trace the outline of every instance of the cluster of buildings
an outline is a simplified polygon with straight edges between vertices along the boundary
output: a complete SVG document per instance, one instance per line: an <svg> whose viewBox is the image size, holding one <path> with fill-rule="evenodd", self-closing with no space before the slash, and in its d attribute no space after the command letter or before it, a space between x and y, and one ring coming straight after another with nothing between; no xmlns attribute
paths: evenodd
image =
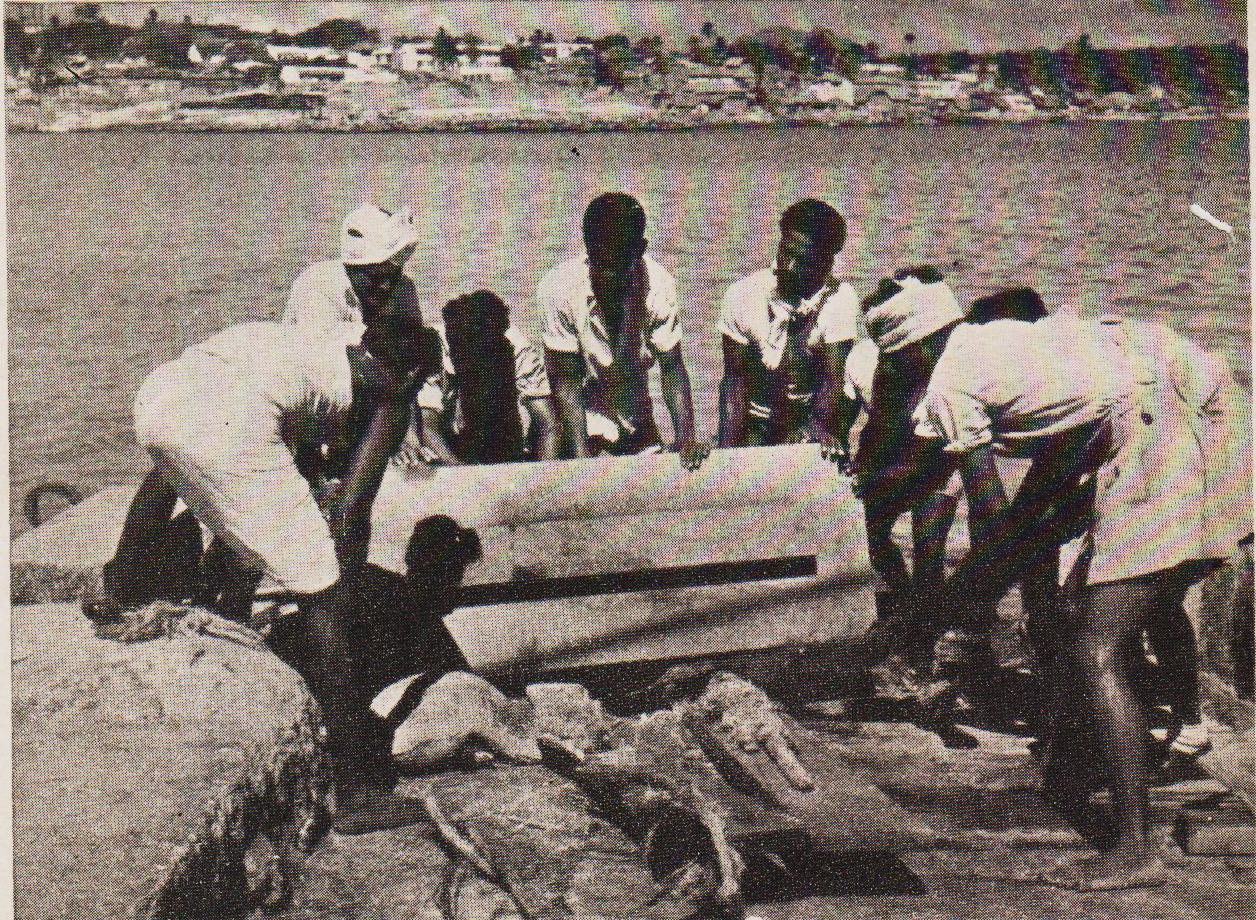
<svg viewBox="0 0 1256 920"><path fill-rule="evenodd" d="M865 61L854 75L802 73L760 61L756 65L730 52L701 61L656 49L653 54L625 48L617 55L608 81L606 46L586 39L563 41L541 33L509 45L447 35L360 44L347 48L318 47L197 31L186 46L187 67L163 67L142 55L123 53L107 61L70 56L49 74L8 70L9 125L25 127L13 108L54 99L65 105L92 106L162 104L184 111L229 110L284 110L308 113L367 111L378 121L405 115L407 111L431 106L421 98L423 89L435 86L456 89L463 99L489 99L568 92L569 97L605 84L667 123L800 121L825 123L915 121L982 118L1013 120L1053 117L1145 117L1180 110L1154 85L1141 97L1117 92L1101 98L1059 98L1034 88L1019 93L1000 83L996 65L982 61L961 72L928 75L913 73L899 63Z"/></svg>

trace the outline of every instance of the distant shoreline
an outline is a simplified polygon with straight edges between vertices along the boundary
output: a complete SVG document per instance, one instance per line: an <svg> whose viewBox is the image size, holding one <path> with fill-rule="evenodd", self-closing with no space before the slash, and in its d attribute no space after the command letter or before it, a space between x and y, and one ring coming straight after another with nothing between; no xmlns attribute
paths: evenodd
<svg viewBox="0 0 1256 920"><path fill-rule="evenodd" d="M1043 115L1026 118L958 117L939 119L838 120L834 121L785 119L707 122L703 123L595 120L576 122L523 119L443 121L426 124L322 124L301 121L290 124L249 124L234 120L217 123L208 120L201 123L134 121L66 126L10 123L5 127L10 134L45 134L123 132L200 134L309 133L344 134L544 134L635 133L682 133L734 131L900 127L906 126L941 127L950 125L1011 124L1025 125L1094 122L1145 123L1149 124L1249 120L1248 111L1237 111L1173 117L1083 115L1078 117Z"/></svg>

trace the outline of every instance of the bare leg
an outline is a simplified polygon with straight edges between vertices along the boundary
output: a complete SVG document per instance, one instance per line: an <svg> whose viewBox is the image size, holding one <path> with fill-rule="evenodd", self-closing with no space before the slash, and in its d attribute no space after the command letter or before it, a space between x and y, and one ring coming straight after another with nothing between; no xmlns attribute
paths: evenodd
<svg viewBox="0 0 1256 920"><path fill-rule="evenodd" d="M103 566L102 578L106 597L85 599L85 610L91 615L107 616L111 610L144 605L158 599L178 601L194 593L197 569L200 563L199 531L190 515L172 522L172 514L179 496L155 467L143 480L128 511L114 557Z"/></svg>
<svg viewBox="0 0 1256 920"><path fill-rule="evenodd" d="M1082 596L1080 632L1073 650L1080 671L1083 706L1097 731L1099 745L1110 768L1115 838L1114 847L1095 859L1063 867L1048 875L1047 881L1083 889L1138 887L1163 882L1163 867L1148 837L1147 779L1146 766L1147 725L1142 705L1130 685L1130 668L1134 654L1141 654L1141 633L1151 611L1162 595L1161 575L1157 574L1086 587Z"/></svg>
<svg viewBox="0 0 1256 920"><path fill-rule="evenodd" d="M936 602L945 577L946 542L954 520L959 497L942 492L936 492L912 511L913 551L913 577L916 593L922 600Z"/></svg>
<svg viewBox="0 0 1256 920"><path fill-rule="evenodd" d="M1256 669L1253 662L1253 633L1256 622L1253 612L1253 543L1250 537L1240 543L1241 551L1235 558L1235 580L1233 612L1234 636L1232 651L1236 688L1241 695L1250 700L1253 696L1253 685L1256 681Z"/></svg>
<svg viewBox="0 0 1256 920"><path fill-rule="evenodd" d="M1166 576L1160 601L1152 611L1147 623L1147 631L1151 646L1160 665L1160 676L1165 685L1167 700L1176 718L1186 724L1201 722L1198 668L1197 638L1194 629L1183 607L1184 596L1195 581L1194 572L1176 570Z"/></svg>
<svg viewBox="0 0 1256 920"><path fill-rule="evenodd" d="M421 802L397 795L386 735L369 712L369 694L364 691L359 653L350 619L351 593L343 581L324 591L307 597L301 606L298 623L286 623L283 637L272 636L277 652L305 678L322 710L328 734L328 752L332 765L337 811L332 826L339 833L354 834L412 824L424 818Z"/></svg>

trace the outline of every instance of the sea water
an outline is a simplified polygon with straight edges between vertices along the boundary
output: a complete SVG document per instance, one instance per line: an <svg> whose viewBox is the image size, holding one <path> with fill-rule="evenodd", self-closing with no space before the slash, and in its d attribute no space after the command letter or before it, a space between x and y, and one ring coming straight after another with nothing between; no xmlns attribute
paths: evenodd
<svg viewBox="0 0 1256 920"><path fill-rule="evenodd" d="M535 287L546 268L579 251L579 220L585 203L603 190L627 190L642 199L649 216L650 252L678 278L700 433L714 434L721 346L714 326L721 297L732 279L771 263L780 210L799 197L818 196L838 206L849 222L849 238L838 268L865 295L894 268L925 264L941 265L964 303L1001 287L1033 285L1052 309L1068 304L1086 313L1113 311L1162 319L1228 357L1241 381L1250 388L1251 348L1248 127L1246 121L761 128L668 133L384 134L279 133L195 134L133 132L9 136L7 143L9 393L12 530L22 530L20 499L34 484L59 479L86 493L142 475L148 465L133 437L130 406L141 381L155 366L234 321L278 317L293 279L307 263L334 255L340 219L363 199L414 208L422 238L409 267L434 321L446 299L484 287L503 295L523 330L539 340ZM1233 238L1189 213L1193 203L1237 228Z"/></svg>

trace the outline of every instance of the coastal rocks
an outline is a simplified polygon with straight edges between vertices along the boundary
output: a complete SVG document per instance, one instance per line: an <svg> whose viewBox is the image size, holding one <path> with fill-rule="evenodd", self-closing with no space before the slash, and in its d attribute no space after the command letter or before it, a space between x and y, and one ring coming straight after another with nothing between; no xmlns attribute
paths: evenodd
<svg viewBox="0 0 1256 920"><path fill-rule="evenodd" d="M320 751L321 726L317 710L301 679L268 651L196 634L129 644L99 639L75 606L47 605L13 608L13 783L16 914L25 918L114 917L240 917L282 891L289 852L301 834L325 818L326 774Z"/></svg>

